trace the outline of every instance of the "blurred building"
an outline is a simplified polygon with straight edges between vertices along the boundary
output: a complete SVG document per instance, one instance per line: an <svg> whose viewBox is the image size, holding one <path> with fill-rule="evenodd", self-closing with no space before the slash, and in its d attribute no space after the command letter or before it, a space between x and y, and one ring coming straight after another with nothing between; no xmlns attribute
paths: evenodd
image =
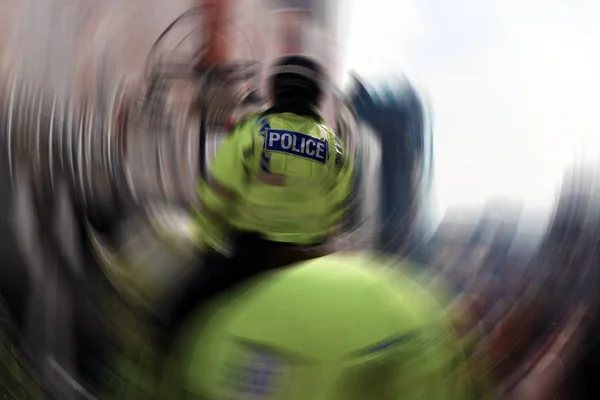
<svg viewBox="0 0 600 400"><path fill-rule="evenodd" d="M230 0L233 4L231 13L235 16L229 32L233 46L230 55L232 59L252 58L263 63L261 78L263 89L272 61L286 54L302 54L316 58L322 63L334 84L338 84L341 67L339 50L335 45L344 39L339 35L339 10L342 4L339 0L322 1L308 0ZM337 106L335 97L331 94L325 100L322 111L327 122L334 125Z"/></svg>
<svg viewBox="0 0 600 400"><path fill-rule="evenodd" d="M501 277L506 273L507 265L524 267L512 253L512 248L521 218L522 204L518 202L501 201L495 200L487 202L481 210L464 207L458 207L452 208L447 211L437 229L426 246L429 258L428 263L444 272L455 283L458 290L464 290L481 275ZM514 272L521 273L522 269Z"/></svg>
<svg viewBox="0 0 600 400"><path fill-rule="evenodd" d="M595 292L598 281L597 265L600 260L596 250L598 242L600 223L600 185L598 165L591 164L572 167L564 172L562 186L553 219L539 252L538 267L542 269L548 280L549 290L560 290L563 295L563 299L557 303L564 305L569 302L565 298L574 296L581 300Z"/></svg>
<svg viewBox="0 0 600 400"><path fill-rule="evenodd" d="M484 261L484 268L493 274L501 273L509 258L521 218L521 214L523 207L522 202L496 201L488 201L485 206L481 217L478 222L477 228L471 241L472 245L484 244L490 246L489 253Z"/></svg>
<svg viewBox="0 0 600 400"><path fill-rule="evenodd" d="M14 29L16 24L16 17L18 9L19 0L3 0L0 4L0 72L4 72L4 70L12 60L11 59L14 54L12 47L15 45L14 40L15 33Z"/></svg>

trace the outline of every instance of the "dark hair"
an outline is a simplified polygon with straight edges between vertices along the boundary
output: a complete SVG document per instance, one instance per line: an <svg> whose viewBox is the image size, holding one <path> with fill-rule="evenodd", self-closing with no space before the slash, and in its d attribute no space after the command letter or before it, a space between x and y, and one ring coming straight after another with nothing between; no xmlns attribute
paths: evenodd
<svg viewBox="0 0 600 400"><path fill-rule="evenodd" d="M315 61L303 56L288 56L279 60L274 66L272 76L270 77L269 84L273 98L273 106L264 114L274 113L291 112L300 115L304 115L314 117L317 119L321 118L317 111L323 96L323 84L325 76L321 67Z"/></svg>

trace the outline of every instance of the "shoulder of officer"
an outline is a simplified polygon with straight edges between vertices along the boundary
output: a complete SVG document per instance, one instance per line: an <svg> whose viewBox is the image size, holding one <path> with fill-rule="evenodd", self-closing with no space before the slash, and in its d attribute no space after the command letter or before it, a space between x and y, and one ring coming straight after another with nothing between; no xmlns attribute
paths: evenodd
<svg viewBox="0 0 600 400"><path fill-rule="evenodd" d="M333 139L336 143L340 143L339 137L338 136L334 130L334 129L324 123L319 123L319 127L326 132L329 137L329 138L333 138Z"/></svg>
<svg viewBox="0 0 600 400"><path fill-rule="evenodd" d="M331 129L329 131L331 136L332 136L335 149L334 150L335 157L334 159L335 165L341 165L345 163L346 157L346 150L339 136L334 133Z"/></svg>
<svg viewBox="0 0 600 400"><path fill-rule="evenodd" d="M258 121L261 115L257 113L253 113L253 114L241 116L235 123L235 127L240 128L247 128L256 124L259 123Z"/></svg>

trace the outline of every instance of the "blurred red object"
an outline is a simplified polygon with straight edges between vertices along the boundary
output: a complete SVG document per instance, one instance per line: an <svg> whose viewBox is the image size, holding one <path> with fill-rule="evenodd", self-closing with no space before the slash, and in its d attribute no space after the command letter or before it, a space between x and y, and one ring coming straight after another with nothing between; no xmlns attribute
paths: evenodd
<svg viewBox="0 0 600 400"><path fill-rule="evenodd" d="M235 121L235 120L232 114L226 119L225 124L225 128L228 133L233 129Z"/></svg>

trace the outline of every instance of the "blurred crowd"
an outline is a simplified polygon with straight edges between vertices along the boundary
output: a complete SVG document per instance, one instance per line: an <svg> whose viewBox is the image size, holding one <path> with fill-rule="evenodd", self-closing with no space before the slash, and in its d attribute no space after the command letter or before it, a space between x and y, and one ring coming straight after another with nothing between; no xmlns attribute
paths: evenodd
<svg viewBox="0 0 600 400"><path fill-rule="evenodd" d="M375 132L358 157L357 197L364 196L372 211L369 234L357 229L340 239L340 248L355 250L360 247L375 248L412 261L434 291L437 283L449 292L451 316L477 378L485 381L486 395L509 400L600 399L600 389L594 375L600 361L598 342L600 338L599 254L600 222L600 183L597 165L577 166L566 172L549 222L531 221L520 201L496 199L479 208L450 208L427 241L415 233L430 192L432 146L427 107L415 91L395 87L379 98L377 108L366 87L360 87L350 96L345 118L339 118L336 128L342 135L370 130ZM52 187L52 196L38 196L39 204L26 205L31 215L19 214L21 198L9 172L11 161L1 158L0 187L11 193L0 196L0 227L13 226L14 219L30 237L58 236L89 252L77 260L87 277L84 281L78 273L64 272L73 261L56 249L62 245L53 238L29 253L12 231L0 240L1 263L12 266L0 270L0 399L44 399L39 376L61 378L84 398L93 398L69 378L82 370L104 380L88 383L104 398L148 399L156 376L156 367L165 361L156 353L150 338L157 328L136 314L98 260L83 236L90 234L82 219L73 222L61 214L62 199ZM153 119L141 131L177 132L152 142L140 135L148 149L136 152L127 161L157 186L156 180L172 191L182 181L192 181L198 167L196 157L187 147L197 149L199 144L189 139L202 129L197 113L206 111L194 99L189 101L196 109L188 114L172 112L179 127L163 126ZM110 54L131 70L138 69L164 20L171 20L189 6L184 0L175 5L164 3L165 12L143 8L149 15L137 16L149 33L109 51L97 46L84 57L92 67L81 78L85 92L94 92L91 75L101 69L99 60ZM134 261L148 271L150 266L160 269L189 256L191 244L175 234L159 244L145 209L135 230L152 233L136 241L121 231L119 239L144 257ZM29 366L39 361L22 349L53 347L67 359L77 352L74 371L65 371L55 364L48 363L52 373L33 373ZM108 33L111 25L102 26L98 21L110 21L117 7L103 9L96 1L97 11L86 13L90 32L80 29L83 44ZM86 317L76 321L74 332L37 330L54 317L58 322L73 303L74 314ZM250 95L246 103L227 116L222 131L230 130L238 120L265 105ZM156 165L177 171L180 181L156 178ZM42 259L50 272L39 276L26 268ZM220 131L204 144L214 154L222 138ZM52 287L54 305L39 293L43 287ZM14 51L0 34L0 48L4 55ZM38 222L37 229L29 228L30 220L40 216L51 216ZM212 112L221 120L232 110L223 108ZM32 54L41 49L33 40L26 49ZM123 113L117 100L108 115ZM81 186L93 186L97 179L81 179ZM5 141L0 139L0 155L8 154ZM0 28L8 24L5 13L0 12ZM12 116L2 116L2 126L9 127ZM115 189L100 185L93 195ZM93 119L88 116L72 123L83 125ZM169 246L180 252L174 257L165 250ZM16 13L16 2L11 1L6 8ZM107 123L98 132L107 132L114 128ZM48 131L58 123L49 116ZM99 347L111 349L97 357ZM60 70L60 60L53 60L54 69ZM29 116L25 111L17 117L25 121ZM23 261L34 252L37 259ZM80 230L67 232L71 225ZM29 73L35 77L35 64ZM347 225L357 228L356 220ZM186 158L176 156L186 151Z"/></svg>
<svg viewBox="0 0 600 400"><path fill-rule="evenodd" d="M598 325L598 261L598 182L594 178L595 166L574 168L565 173L560 194L548 227L533 234L531 228L522 226L522 204L509 201L491 201L479 212L468 209L455 209L448 212L427 247L423 260L441 272L461 296L465 307L478 317L477 327L485 334L481 346L488 347L494 380L502 383L500 392L509 399L597 399L598 387L594 377L598 359L597 339Z"/></svg>

